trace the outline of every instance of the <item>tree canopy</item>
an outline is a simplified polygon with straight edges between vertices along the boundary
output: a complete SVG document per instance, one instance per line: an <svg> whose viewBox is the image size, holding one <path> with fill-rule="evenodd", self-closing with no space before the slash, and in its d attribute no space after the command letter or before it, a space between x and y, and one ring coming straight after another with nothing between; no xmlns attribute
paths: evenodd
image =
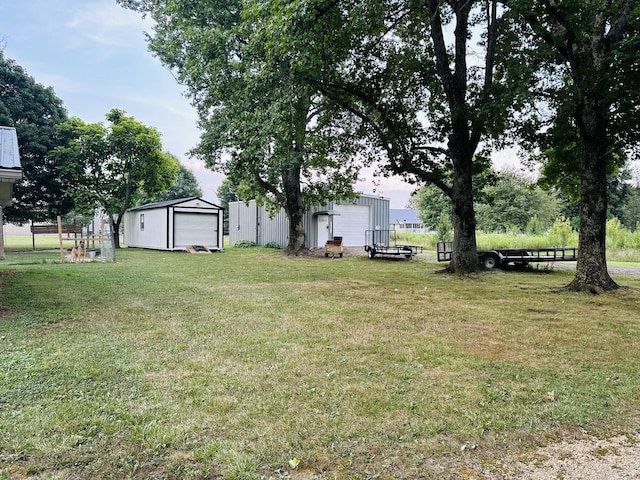
<svg viewBox="0 0 640 480"><path fill-rule="evenodd" d="M119 246L119 228L124 214L129 207L135 204L141 194L153 196L170 187L176 180L179 168L178 164L174 158L162 152L162 146L159 132L155 129L144 125L118 109L113 109L105 115L110 125L95 123L88 124L75 117L61 124L55 132L61 144L51 154L53 159L67 159L68 170L64 173L74 178L74 186L71 191L79 211L92 212L96 209L101 209L110 216L115 246Z"/></svg>
<svg viewBox="0 0 640 480"><path fill-rule="evenodd" d="M349 132L352 125L348 112L337 110L311 86L297 77L292 55L278 55L271 47L281 40L279 26L292 16L296 17L303 12L277 2L237 1L231 0L213 3L173 2L169 3L155 0L120 1L124 5L149 14L156 22L150 39L150 48L177 76L187 87L198 111L202 130L201 142L193 152L215 170L225 173L234 183L243 187L238 193L244 199L252 198L284 208L290 223L289 244L285 251L296 254L304 248L304 230L303 215L308 206L329 200L353 196L352 186L357 177L356 163L351 162L355 152L355 145Z"/></svg>
<svg viewBox="0 0 640 480"><path fill-rule="evenodd" d="M74 207L74 199L66 193L73 184L72 178L65 174L67 158L52 158L48 153L59 144L55 134L56 127L67 119L67 114L61 99L57 97L53 89L40 84L13 60L6 58L0 48L0 124L15 127L17 132L23 172L23 178L15 184L13 205L3 209L8 221L16 223L24 223L31 220L38 221L55 220L57 215L64 215Z"/></svg>
<svg viewBox="0 0 640 480"><path fill-rule="evenodd" d="M142 193L138 203L142 204L147 203L159 202L177 199L202 196L202 191L196 177L191 170L184 165L172 154L167 154L177 163L179 168L175 182L167 189L158 193L152 197Z"/></svg>
<svg viewBox="0 0 640 480"><path fill-rule="evenodd" d="M547 53L544 63L546 73L551 72L553 76L543 75L539 77L546 86L543 98L552 113L547 124L556 127L549 130L555 141L548 164L569 173L580 170L579 190L580 196L580 238L576 275L570 289L599 292L618 288L607 272L606 255L606 222L608 206L608 177L620 164L622 152L639 144L640 122L637 112L640 96L640 79L638 73L637 50L640 40L640 12L636 0L589 0L578 2L535 2L528 0L513 0L506 2L515 18L523 28L521 51Z"/></svg>

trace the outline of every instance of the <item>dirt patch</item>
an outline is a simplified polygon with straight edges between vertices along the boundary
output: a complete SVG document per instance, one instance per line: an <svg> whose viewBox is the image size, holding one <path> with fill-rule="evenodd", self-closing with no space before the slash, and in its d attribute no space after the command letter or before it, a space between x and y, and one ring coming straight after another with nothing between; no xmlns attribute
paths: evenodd
<svg viewBox="0 0 640 480"><path fill-rule="evenodd" d="M579 440L548 445L523 458L513 459L513 463L505 461L505 466L510 473L504 477L487 475L487 479L547 480L552 479L575 480L640 480L640 432L633 435L623 435L607 439L600 439L590 436Z"/></svg>

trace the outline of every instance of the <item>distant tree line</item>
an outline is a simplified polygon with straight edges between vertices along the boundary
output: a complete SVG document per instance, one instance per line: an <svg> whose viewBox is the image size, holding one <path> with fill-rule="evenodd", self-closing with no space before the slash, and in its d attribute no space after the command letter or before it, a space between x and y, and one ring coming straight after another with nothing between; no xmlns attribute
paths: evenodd
<svg viewBox="0 0 640 480"><path fill-rule="evenodd" d="M503 171L484 176L482 181L475 184L475 207L478 230L489 233L499 233L512 232L532 234L540 234L549 230L557 219L563 218L568 220L573 229L580 230L579 201L572 201L559 189L546 190L541 187L538 180L514 171ZM609 195L607 219L617 219L623 227L633 232L640 228L640 184L632 183L628 170L622 170L619 175L609 178ZM424 186L415 192L409 202L409 207L418 209L420 219L428 228L435 231L447 226L451 229L451 201L434 186Z"/></svg>

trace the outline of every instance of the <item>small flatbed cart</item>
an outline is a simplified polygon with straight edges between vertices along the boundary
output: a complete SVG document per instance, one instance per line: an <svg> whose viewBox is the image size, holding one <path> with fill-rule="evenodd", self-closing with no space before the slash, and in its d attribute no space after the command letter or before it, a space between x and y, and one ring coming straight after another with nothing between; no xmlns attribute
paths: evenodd
<svg viewBox="0 0 640 480"><path fill-rule="evenodd" d="M489 269L506 267L510 263L517 266L526 266L532 263L548 263L572 261L577 261L577 248L559 248L551 247L549 248L534 248L530 249L508 248L503 248L491 250L477 250L478 258L482 268ZM437 242L437 260L440 262L450 261L452 258L452 242Z"/></svg>
<svg viewBox="0 0 640 480"><path fill-rule="evenodd" d="M325 244L325 257L331 256L333 259L337 256L341 258L343 257L342 237L337 236L332 240L327 240Z"/></svg>
<svg viewBox="0 0 640 480"><path fill-rule="evenodd" d="M403 256L408 259L413 259L415 255L423 252L423 246L397 244L397 238L395 230L367 230L365 233L365 244L364 248L369 258L372 259L379 255Z"/></svg>

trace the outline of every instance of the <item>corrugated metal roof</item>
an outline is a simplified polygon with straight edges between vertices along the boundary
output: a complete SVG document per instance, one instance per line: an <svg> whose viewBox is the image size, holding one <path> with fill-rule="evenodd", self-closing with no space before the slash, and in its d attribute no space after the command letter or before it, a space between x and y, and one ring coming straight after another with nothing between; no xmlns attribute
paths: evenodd
<svg viewBox="0 0 640 480"><path fill-rule="evenodd" d="M150 209L163 208L171 206L175 206L180 204L194 200L198 200L209 205L214 206L220 208L219 206L198 197L186 197L188 198L177 199L159 202L151 203L139 206L131 209L131 211L144 210Z"/></svg>
<svg viewBox="0 0 640 480"><path fill-rule="evenodd" d="M19 153L17 136L15 128L10 127L0 126L0 168L15 169L20 169L21 165Z"/></svg>

